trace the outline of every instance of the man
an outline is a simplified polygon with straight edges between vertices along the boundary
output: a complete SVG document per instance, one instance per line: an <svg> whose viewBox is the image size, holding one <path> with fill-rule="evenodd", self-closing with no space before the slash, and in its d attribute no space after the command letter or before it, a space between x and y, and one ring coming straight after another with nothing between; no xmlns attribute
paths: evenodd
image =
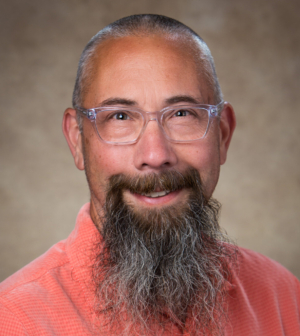
<svg viewBox="0 0 300 336"><path fill-rule="evenodd" d="M67 240L57 244L42 256L2 283L0 299L1 311L1 335L266 335L300 335L299 313L300 289L298 280L280 265L258 254L235 246L220 228L217 222L219 203L211 197L218 180L220 165L225 163L227 152L235 125L233 106L223 101L210 52L203 40L186 26L172 19L156 15L138 15L119 20L100 31L87 45L80 60L73 98L73 107L64 111L63 130L78 169L85 170L90 190L90 202L80 210L75 229Z"/></svg>

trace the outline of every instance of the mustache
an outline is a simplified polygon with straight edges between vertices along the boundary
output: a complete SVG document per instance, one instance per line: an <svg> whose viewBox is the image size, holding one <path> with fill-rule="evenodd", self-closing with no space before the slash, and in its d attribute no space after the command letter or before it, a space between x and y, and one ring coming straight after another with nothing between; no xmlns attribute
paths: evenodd
<svg viewBox="0 0 300 336"><path fill-rule="evenodd" d="M128 190L132 193L137 193L141 194L154 192L158 190L164 190L172 192L186 188L191 189L202 191L202 185L199 173L195 168L190 168L182 173L176 170L171 170L163 171L159 173L151 173L146 175L142 175L130 176L122 174L114 175L109 179L109 189L106 194L114 194L120 192L124 190Z"/></svg>

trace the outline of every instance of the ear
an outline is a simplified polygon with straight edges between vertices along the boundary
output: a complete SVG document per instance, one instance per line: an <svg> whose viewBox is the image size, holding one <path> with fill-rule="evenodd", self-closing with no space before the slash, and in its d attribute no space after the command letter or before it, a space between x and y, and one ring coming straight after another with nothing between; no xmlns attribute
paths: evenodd
<svg viewBox="0 0 300 336"><path fill-rule="evenodd" d="M62 125L63 132L73 156L76 167L80 170L84 170L84 163L82 147L82 143L81 134L77 120L76 111L71 108L67 108L64 113Z"/></svg>
<svg viewBox="0 0 300 336"><path fill-rule="evenodd" d="M236 124L236 120L234 111L232 105L225 101L223 110L221 113L219 128L220 138L220 164L224 164L226 160L227 156L227 153L230 143Z"/></svg>

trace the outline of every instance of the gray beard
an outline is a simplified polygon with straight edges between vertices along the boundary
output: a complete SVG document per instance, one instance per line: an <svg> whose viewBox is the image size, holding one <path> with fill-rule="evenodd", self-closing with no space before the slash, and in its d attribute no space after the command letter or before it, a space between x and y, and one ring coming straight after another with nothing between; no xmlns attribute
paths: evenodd
<svg viewBox="0 0 300 336"><path fill-rule="evenodd" d="M232 265L236 259L236 248L221 229L218 223L219 203L214 199L207 200L203 194L199 173L193 168L182 174L172 170L146 176L128 177L121 175L115 175L110 179L107 194L102 233L104 243L95 261L93 273L96 296L95 310L109 327L110 334L131 335L161 335L172 326L177 326L180 331L185 331L187 318L193 322L188 325L190 334L220 335L224 334L224 324L226 320L226 284L230 282ZM191 191L188 201L179 205L141 211L123 201L123 191L128 190L134 193L148 193L158 189L174 191L186 188Z"/></svg>

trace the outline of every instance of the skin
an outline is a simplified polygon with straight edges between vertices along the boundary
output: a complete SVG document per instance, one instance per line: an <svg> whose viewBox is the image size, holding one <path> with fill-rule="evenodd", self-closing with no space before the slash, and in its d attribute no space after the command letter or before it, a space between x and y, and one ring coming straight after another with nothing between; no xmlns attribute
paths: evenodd
<svg viewBox="0 0 300 336"><path fill-rule="evenodd" d="M99 218L102 212L109 177L115 174L140 175L160 172L167 169L175 169L182 172L191 167L199 171L203 184L206 196L210 197L215 189L219 176L220 165L225 163L227 152L235 125L235 119L234 112L230 104L226 103L221 116L220 122L215 118L205 139L189 143L171 143L165 138L156 121L150 121L137 143L129 145L110 145L100 140L93 125L87 118L83 118L83 134L80 133L76 118L76 110L69 108L65 111L63 119L63 131L78 169L86 171L91 194L91 217L96 225L101 225ZM134 36L105 41L97 50L93 60L93 73L88 91L84 98L83 107L88 108L100 106L113 99L124 99L132 101L132 106L140 108L146 111L157 111L170 105L170 99L180 96L190 97L199 103L209 103L212 98L212 94L199 73L199 69L188 51L189 47L177 41L172 41L160 36L140 37ZM124 191L124 199L139 210L170 205L178 205L186 200L189 191L184 189L158 198L152 198L136 194L132 194L128 191ZM181 103L173 101L173 105Z"/></svg>

